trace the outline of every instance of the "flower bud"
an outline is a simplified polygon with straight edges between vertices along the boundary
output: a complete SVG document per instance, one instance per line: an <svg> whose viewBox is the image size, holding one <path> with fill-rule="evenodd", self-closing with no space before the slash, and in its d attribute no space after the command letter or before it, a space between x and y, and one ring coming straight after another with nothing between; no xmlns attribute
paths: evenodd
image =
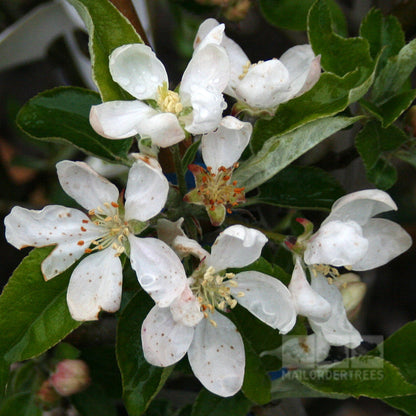
<svg viewBox="0 0 416 416"><path fill-rule="evenodd" d="M335 279L334 283L340 291L342 296L343 302L347 315L350 320L354 318L358 313L360 309L362 302L366 292L366 284L360 280L360 278L357 274L353 273L346 273Z"/></svg>
<svg viewBox="0 0 416 416"><path fill-rule="evenodd" d="M53 405L57 403L60 399L60 397L52 385L49 379L43 382L40 388L36 394L37 399L44 405Z"/></svg>
<svg viewBox="0 0 416 416"><path fill-rule="evenodd" d="M81 360L76 360L66 359L58 363L55 373L49 379L52 385L61 396L69 396L79 392L87 388L90 382L89 370L87 364Z"/></svg>
<svg viewBox="0 0 416 416"><path fill-rule="evenodd" d="M225 9L223 13L224 15L228 20L235 21L243 20L247 15L251 6L251 0L240 0L235 4Z"/></svg>

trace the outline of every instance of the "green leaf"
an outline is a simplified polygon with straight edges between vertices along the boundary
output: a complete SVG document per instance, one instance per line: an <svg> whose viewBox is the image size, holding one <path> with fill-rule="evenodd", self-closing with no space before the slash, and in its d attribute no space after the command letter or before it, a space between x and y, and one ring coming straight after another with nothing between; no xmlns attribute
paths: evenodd
<svg viewBox="0 0 416 416"><path fill-rule="evenodd" d="M245 396L250 400L258 404L265 404L269 402L271 398L270 394L271 382L269 377L258 354L254 350L250 343L246 339L244 343L245 353L245 359L246 361L244 379L242 390Z"/></svg>
<svg viewBox="0 0 416 416"><path fill-rule="evenodd" d="M132 98L131 96L112 80L109 70L109 56L114 49L125 44L136 43L143 43L141 38L130 23L117 9L109 0L68 0L77 10L84 22L88 30L90 36L89 41L89 47L92 65L93 77L99 89L103 101L120 100Z"/></svg>
<svg viewBox="0 0 416 416"><path fill-rule="evenodd" d="M3 357L1 357L0 360L0 402L4 395L6 385L8 381L10 364L5 361Z"/></svg>
<svg viewBox="0 0 416 416"><path fill-rule="evenodd" d="M141 326L144 319L154 303L144 291L139 291L131 300L120 315L117 332L117 342L116 349L118 362L122 377L123 385L123 399L130 416L138 416L142 414L159 391L163 386L173 369L173 366L165 368L157 367L151 365L144 359L141 341Z"/></svg>
<svg viewBox="0 0 416 416"><path fill-rule="evenodd" d="M74 395L70 397L71 402L80 414L82 416L89 416L93 415L106 416L117 416L118 412L117 412L114 400L109 397L101 387L93 382L88 389L80 393Z"/></svg>
<svg viewBox="0 0 416 416"><path fill-rule="evenodd" d="M345 117L328 117L323 119L319 119L305 125L293 131L280 136L274 136L267 140L260 151L245 161L241 163L240 167L235 171L233 177L237 181L239 186L244 186L247 192L266 182L300 156L336 132L358 121L360 117L351 118Z"/></svg>
<svg viewBox="0 0 416 416"><path fill-rule="evenodd" d="M246 204L260 203L300 209L330 209L333 203L345 193L343 189L333 176L323 170L315 167L299 166L288 166L271 179L259 187L259 195L248 199ZM307 188L307 193L304 192Z"/></svg>
<svg viewBox="0 0 416 416"><path fill-rule="evenodd" d="M0 297L0 356L5 358L8 363L25 360L39 355L53 346L81 324L71 318L66 301L67 286L72 272L72 268L49 281L45 282L41 272L41 264L51 251L51 246L32 250L14 272Z"/></svg>
<svg viewBox="0 0 416 416"><path fill-rule="evenodd" d="M360 36L368 40L370 47L370 53L373 59L375 59L381 51L381 56L379 62L379 69L381 69L385 64L388 58L398 54L400 50L405 44L405 37L399 21L395 16L391 15L384 16L380 9L371 9L361 23L360 32Z"/></svg>
<svg viewBox="0 0 416 416"><path fill-rule="evenodd" d="M404 46L396 56L389 58L385 66L375 80L372 95L372 100L375 104L380 105L384 103L398 93L409 77L416 66L416 39L411 41L411 42Z"/></svg>
<svg viewBox="0 0 416 416"><path fill-rule="evenodd" d="M397 179L397 174L396 169L390 164L391 153L397 149L408 140L407 135L397 127L392 125L384 129L379 122L374 120L367 123L361 131L356 135L356 146L365 166L368 179L381 189L387 189L391 187Z"/></svg>
<svg viewBox="0 0 416 416"><path fill-rule="evenodd" d="M70 143L86 153L113 162L119 162L127 159L127 153L131 146L132 139L114 140L106 139L96 133L92 128L89 121L90 106L102 103L97 93L85 89L74 87L59 87L41 93L30 100L22 107L17 117L17 123L24 132L37 139L51 141L62 141Z"/></svg>
<svg viewBox="0 0 416 416"><path fill-rule="evenodd" d="M338 35L333 31L330 11L325 0L317 0L310 9L308 17L308 32L309 40L316 55L321 54L321 64L325 71L332 72L340 76L343 76L359 67L363 66L368 68L372 67L369 44L367 40L359 37L346 39Z"/></svg>
<svg viewBox="0 0 416 416"><path fill-rule="evenodd" d="M298 97L280 105L277 110L274 117L269 120L258 120L255 125L252 138L250 144L254 152L258 152L266 141L271 137L284 134L312 121L334 115L344 110L352 103L360 99L368 90L373 83L375 66L369 69L362 67L358 68L354 71L342 77L329 73L323 73L318 82L311 90Z"/></svg>
<svg viewBox="0 0 416 416"><path fill-rule="evenodd" d="M379 106L377 106L365 100L361 100L360 103L364 108L382 122L383 127L387 127L391 125L412 103L416 96L416 89L402 92L392 97L388 100Z"/></svg>
<svg viewBox="0 0 416 416"><path fill-rule="evenodd" d="M14 395L4 400L0 405L0 416L9 416L13 415L26 416L42 416L42 412L40 408L36 406L34 400L34 396L32 392L22 392Z"/></svg>
<svg viewBox="0 0 416 416"><path fill-rule="evenodd" d="M305 31L307 28L307 20L308 12L315 0L260 0L260 9L264 18L270 23L280 28L291 30ZM345 36L347 32L347 25L345 17L342 11L336 2L332 0L328 0L328 6L331 12L336 32Z"/></svg>
<svg viewBox="0 0 416 416"><path fill-rule="evenodd" d="M194 160L199 148L201 141L202 140L196 140L192 145L187 148L185 153L182 159L182 165L183 171L185 174L188 169L188 165L192 163Z"/></svg>
<svg viewBox="0 0 416 416"><path fill-rule="evenodd" d="M202 389L193 406L191 416L233 416L246 416L251 407L251 402L244 397L242 393L237 393L235 396L228 398L221 397L213 394L204 389Z"/></svg>

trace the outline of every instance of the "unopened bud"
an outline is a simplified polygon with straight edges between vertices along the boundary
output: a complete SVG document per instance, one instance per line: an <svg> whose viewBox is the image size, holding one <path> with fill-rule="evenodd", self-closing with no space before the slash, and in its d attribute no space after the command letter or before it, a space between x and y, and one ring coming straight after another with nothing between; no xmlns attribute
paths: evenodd
<svg viewBox="0 0 416 416"><path fill-rule="evenodd" d="M60 399L60 397L52 385L49 379L43 382L40 388L36 394L37 399L44 405L53 405L57 403Z"/></svg>
<svg viewBox="0 0 416 416"><path fill-rule="evenodd" d="M353 319L357 315L359 311L364 297L366 292L366 284L360 280L360 278L357 274L353 273L347 273L340 276L334 280L335 284L341 292L343 303L349 319Z"/></svg>
<svg viewBox="0 0 416 416"><path fill-rule="evenodd" d="M228 20L235 21L243 20L246 17L251 6L251 0L239 0L236 4L225 9L223 13L224 15Z"/></svg>
<svg viewBox="0 0 416 416"><path fill-rule="evenodd" d="M81 360L76 360L66 359L58 363L55 373L50 378L50 382L57 392L62 396L69 396L85 389L89 386L90 382L89 370L87 364Z"/></svg>

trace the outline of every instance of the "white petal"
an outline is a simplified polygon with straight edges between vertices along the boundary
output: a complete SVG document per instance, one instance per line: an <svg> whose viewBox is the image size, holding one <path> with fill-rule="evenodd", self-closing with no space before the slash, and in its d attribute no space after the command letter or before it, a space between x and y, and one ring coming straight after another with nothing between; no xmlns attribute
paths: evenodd
<svg viewBox="0 0 416 416"><path fill-rule="evenodd" d="M312 289L306 278L306 275L304 270L300 263L300 260L297 258L289 286L289 289L292 295L296 310L298 314L315 319L317 321L325 321L331 316L331 305L325 299Z"/></svg>
<svg viewBox="0 0 416 416"><path fill-rule="evenodd" d="M200 47L202 41L209 35L212 30L222 25L215 19L213 18L208 18L200 25L197 33L194 40L193 46L194 50ZM213 37L213 41L219 41L218 45L219 44L220 44L222 39ZM218 32L214 32L214 34L216 33Z"/></svg>
<svg viewBox="0 0 416 416"><path fill-rule="evenodd" d="M102 251L89 255L79 263L73 272L69 284L67 294L67 301L70 312L73 319L80 321L94 320L98 319L98 315L101 310L109 312L116 312L120 306L122 290L122 267L119 257L115 256L115 252L112 248L108 248Z"/></svg>
<svg viewBox="0 0 416 416"><path fill-rule="evenodd" d="M128 167L124 165L110 163L96 157L89 156L84 160L88 165L100 175L105 176L103 177L110 178L119 177L124 174L128 172Z"/></svg>
<svg viewBox="0 0 416 416"><path fill-rule="evenodd" d="M239 391L243 383L245 363L244 345L241 336L232 322L227 318L215 311L211 316L216 323L217 327L212 326L208 319L203 319L198 325L195 330L194 339L188 351L188 358L192 369L195 375L204 386L208 390L220 396L226 397L231 396Z"/></svg>
<svg viewBox="0 0 416 416"><path fill-rule="evenodd" d="M263 247L267 243L267 238L264 234L257 230L239 225L235 225L229 227L220 233L212 247L211 256L206 259L207 265L213 267L218 271L228 268L237 267L237 268L247 266L259 258Z"/></svg>
<svg viewBox="0 0 416 416"><path fill-rule="evenodd" d="M183 120L185 123L185 128L189 133L196 134L204 134L217 128L222 120L222 115L223 111L227 106L221 93L207 89L198 85L194 85L192 88L191 95L189 99L193 110L191 114Z"/></svg>
<svg viewBox="0 0 416 416"><path fill-rule="evenodd" d="M159 307L167 307L181 294L185 287L186 283L186 275L182 264L176 254L163 242L154 238L139 238L129 234L129 239L131 251L130 256L132 268L136 271L139 283L142 287L153 299Z"/></svg>
<svg viewBox="0 0 416 416"><path fill-rule="evenodd" d="M5 218L6 238L9 243L19 249L30 246L41 247L57 244L54 250L42 263L42 272L46 281L61 273L77 261L84 253L91 241L102 235L103 230L92 223L86 215L78 210L54 205L50 205L39 211L18 207L14 207L9 215Z"/></svg>
<svg viewBox="0 0 416 416"><path fill-rule="evenodd" d="M277 279L262 273L255 271L245 271L237 274L234 279L239 285L236 287L230 287L231 293L238 303L250 311L256 317L273 328L278 329L284 334L291 330L295 324L296 320L296 311L291 294L286 286ZM239 292L244 292L244 296L238 296Z"/></svg>
<svg viewBox="0 0 416 416"><path fill-rule="evenodd" d="M186 353L193 339L194 329L193 327L186 326L174 321L169 308L161 308L154 306L149 313L143 322L141 330L141 337L144 356L150 364L163 367L169 366L180 360Z"/></svg>
<svg viewBox="0 0 416 416"><path fill-rule="evenodd" d="M158 94L157 88L169 80L165 69L163 65L153 52L150 47L142 44L128 44L115 49L110 56L109 61L110 72L114 81L118 83L121 87L135 97L141 100L146 99L157 99Z"/></svg>
<svg viewBox="0 0 416 416"><path fill-rule="evenodd" d="M289 73L285 66L277 59L274 59L259 63L249 68L247 73L237 86L235 91L240 101L246 102L249 106L257 108L271 108L286 100L288 89L289 91Z"/></svg>
<svg viewBox="0 0 416 416"><path fill-rule="evenodd" d="M352 266L367 255L367 250L370 244L363 234L362 229L355 221L331 221L323 225L316 234L314 234L308 244L304 254L305 264L329 264L335 266Z"/></svg>
<svg viewBox="0 0 416 416"><path fill-rule="evenodd" d="M304 92L311 88L316 83L320 76L320 62L319 57L317 60L310 45L306 44L307 45L298 45L291 48L284 53L280 58L281 63L284 64L288 71L289 75L289 83L290 85L287 100L299 95L301 91ZM306 84L308 84L306 89Z"/></svg>
<svg viewBox="0 0 416 416"><path fill-rule="evenodd" d="M365 256L359 261L352 265L354 270L359 271L372 269L384 265L410 248L412 244L412 240L410 236L400 225L388 220L378 218L371 219L362 227L364 236L369 241L369 247Z"/></svg>
<svg viewBox="0 0 416 416"><path fill-rule="evenodd" d="M152 143L162 147L168 147L181 141L185 138L185 134L176 116L171 113L157 113L152 116L142 120L138 128L138 132L143 136L148 136L152 139Z"/></svg>
<svg viewBox="0 0 416 416"><path fill-rule="evenodd" d="M224 35L225 24L219 24L213 19L207 19L200 27L194 42L194 53L205 47L206 45L211 44L221 45ZM213 21L218 24L213 24L209 31L205 30L212 24L206 25L206 21ZM202 32L205 32L202 37L201 38Z"/></svg>
<svg viewBox="0 0 416 416"><path fill-rule="evenodd" d="M308 336L290 336L288 340L284 342L278 350L278 355L281 355L282 366L285 367L293 366L305 368L310 367L314 367L327 357L330 349L330 344L322 337L316 334L312 334Z"/></svg>
<svg viewBox="0 0 416 416"><path fill-rule="evenodd" d="M182 325L194 327L204 318L203 314L200 310L200 304L195 297L187 284L185 288L180 296L174 300L170 306L171 313L173 318L175 322L181 323Z"/></svg>
<svg viewBox="0 0 416 416"><path fill-rule="evenodd" d="M228 116L223 118L218 128L214 131L203 136L202 141L202 156L206 165L211 167L215 173L219 167L223 166L227 168L233 166L234 163L238 161L250 140L252 129L251 123L243 122L232 116Z"/></svg>
<svg viewBox="0 0 416 416"><path fill-rule="evenodd" d="M121 139L131 137L138 134L142 131L141 127L143 122L158 114L158 112L146 104L136 100L130 101L111 101L96 105L91 107L89 119L91 125L96 132L102 136L111 139Z"/></svg>
<svg viewBox="0 0 416 416"><path fill-rule="evenodd" d="M163 208L166 202L169 189L169 185L167 179L163 174L160 166L155 159L145 156L140 156L134 163L129 172L125 194L126 201L125 206L125 218L127 221L134 219L141 221L146 221L158 214Z"/></svg>
<svg viewBox="0 0 416 416"><path fill-rule="evenodd" d="M88 210L95 209L100 207L109 214L113 213L114 209L108 209L104 207L104 203L118 202L119 192L116 186L106 179L98 174L84 162L61 161L56 164L59 181L64 191L83 207Z"/></svg>
<svg viewBox="0 0 416 416"><path fill-rule="evenodd" d="M312 279L312 288L330 303L332 308L330 318L324 322L318 322L311 318L309 320L311 327L316 334L324 337L329 344L336 346L346 346L350 348L355 348L361 343L362 338L358 331L354 328L347 318L341 294L334 284L330 285L327 280L323 275L320 274Z"/></svg>
<svg viewBox="0 0 416 416"><path fill-rule="evenodd" d="M336 201L333 205L330 214L323 223L324 224L330 221L339 220L343 221L352 220L363 226L368 220L368 219L380 213L392 210L397 210L397 206L391 198L386 192L376 189L369 189L348 194Z"/></svg>

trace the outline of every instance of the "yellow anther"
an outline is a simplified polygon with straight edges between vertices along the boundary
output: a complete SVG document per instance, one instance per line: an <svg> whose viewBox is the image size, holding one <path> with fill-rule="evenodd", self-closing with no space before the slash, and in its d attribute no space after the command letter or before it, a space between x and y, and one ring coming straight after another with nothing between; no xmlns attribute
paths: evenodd
<svg viewBox="0 0 416 416"><path fill-rule="evenodd" d="M237 297L244 297L245 295L245 293L240 291L239 293L238 291Z"/></svg>
<svg viewBox="0 0 416 416"><path fill-rule="evenodd" d="M211 325L214 325L212 326L217 327L217 324L214 320L210 319L209 321Z"/></svg>

